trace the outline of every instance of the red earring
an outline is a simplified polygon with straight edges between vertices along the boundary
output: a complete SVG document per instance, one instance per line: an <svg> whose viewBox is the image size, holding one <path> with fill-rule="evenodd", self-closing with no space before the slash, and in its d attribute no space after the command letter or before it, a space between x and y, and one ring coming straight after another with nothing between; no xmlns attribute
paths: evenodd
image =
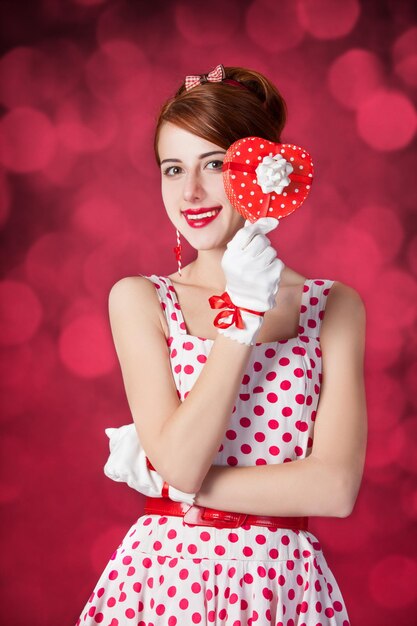
<svg viewBox="0 0 417 626"><path fill-rule="evenodd" d="M182 246L180 238L180 234L178 230L176 228L177 245L173 248L176 258L178 265L178 272L181 277L181 267L182 266L181 261L181 256Z"/></svg>

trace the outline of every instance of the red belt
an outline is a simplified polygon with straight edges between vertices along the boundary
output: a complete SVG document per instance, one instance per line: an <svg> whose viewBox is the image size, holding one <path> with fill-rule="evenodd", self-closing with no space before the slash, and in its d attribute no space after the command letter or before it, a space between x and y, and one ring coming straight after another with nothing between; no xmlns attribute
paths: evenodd
<svg viewBox="0 0 417 626"><path fill-rule="evenodd" d="M265 516L254 515L224 511L196 505L192 506L186 503L173 501L168 498L154 498L145 496L145 514L154 514L178 516L183 517L183 523L189 526L199 525L200 526L213 526L219 528L236 528L245 524L263 526L274 528L286 528L296 530L308 530L308 517L287 517Z"/></svg>

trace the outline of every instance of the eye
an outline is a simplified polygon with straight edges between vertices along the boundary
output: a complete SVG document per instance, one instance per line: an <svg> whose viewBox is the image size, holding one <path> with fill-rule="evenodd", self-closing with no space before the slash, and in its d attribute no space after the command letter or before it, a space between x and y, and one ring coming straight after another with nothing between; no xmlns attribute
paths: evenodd
<svg viewBox="0 0 417 626"><path fill-rule="evenodd" d="M166 176L173 176L179 172L181 168L178 166L169 166L163 170L163 174ZM178 171L173 171L176 170Z"/></svg>
<svg viewBox="0 0 417 626"><path fill-rule="evenodd" d="M223 163L223 161L221 160L214 160L207 163L207 165L208 169L221 170ZM214 166L212 167L208 167L212 165Z"/></svg>

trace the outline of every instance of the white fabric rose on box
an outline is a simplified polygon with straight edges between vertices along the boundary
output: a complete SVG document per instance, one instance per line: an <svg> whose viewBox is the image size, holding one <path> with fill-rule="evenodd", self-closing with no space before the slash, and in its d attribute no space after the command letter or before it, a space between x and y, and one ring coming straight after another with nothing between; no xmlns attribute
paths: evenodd
<svg viewBox="0 0 417 626"><path fill-rule="evenodd" d="M284 158L279 154L272 156L265 156L260 164L256 167L257 183L262 189L262 193L267 193L276 192L277 194L281 194L284 188L288 186L291 182L287 176L293 172L293 166Z"/></svg>

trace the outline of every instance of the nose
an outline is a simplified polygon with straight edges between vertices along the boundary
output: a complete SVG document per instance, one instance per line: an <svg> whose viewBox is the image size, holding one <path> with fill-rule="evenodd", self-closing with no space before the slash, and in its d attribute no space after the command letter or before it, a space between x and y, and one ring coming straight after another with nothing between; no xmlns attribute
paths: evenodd
<svg viewBox="0 0 417 626"><path fill-rule="evenodd" d="M196 201L201 200L205 193L203 185L199 173L190 171L187 175L185 179L183 192L184 198L187 202L192 202Z"/></svg>

